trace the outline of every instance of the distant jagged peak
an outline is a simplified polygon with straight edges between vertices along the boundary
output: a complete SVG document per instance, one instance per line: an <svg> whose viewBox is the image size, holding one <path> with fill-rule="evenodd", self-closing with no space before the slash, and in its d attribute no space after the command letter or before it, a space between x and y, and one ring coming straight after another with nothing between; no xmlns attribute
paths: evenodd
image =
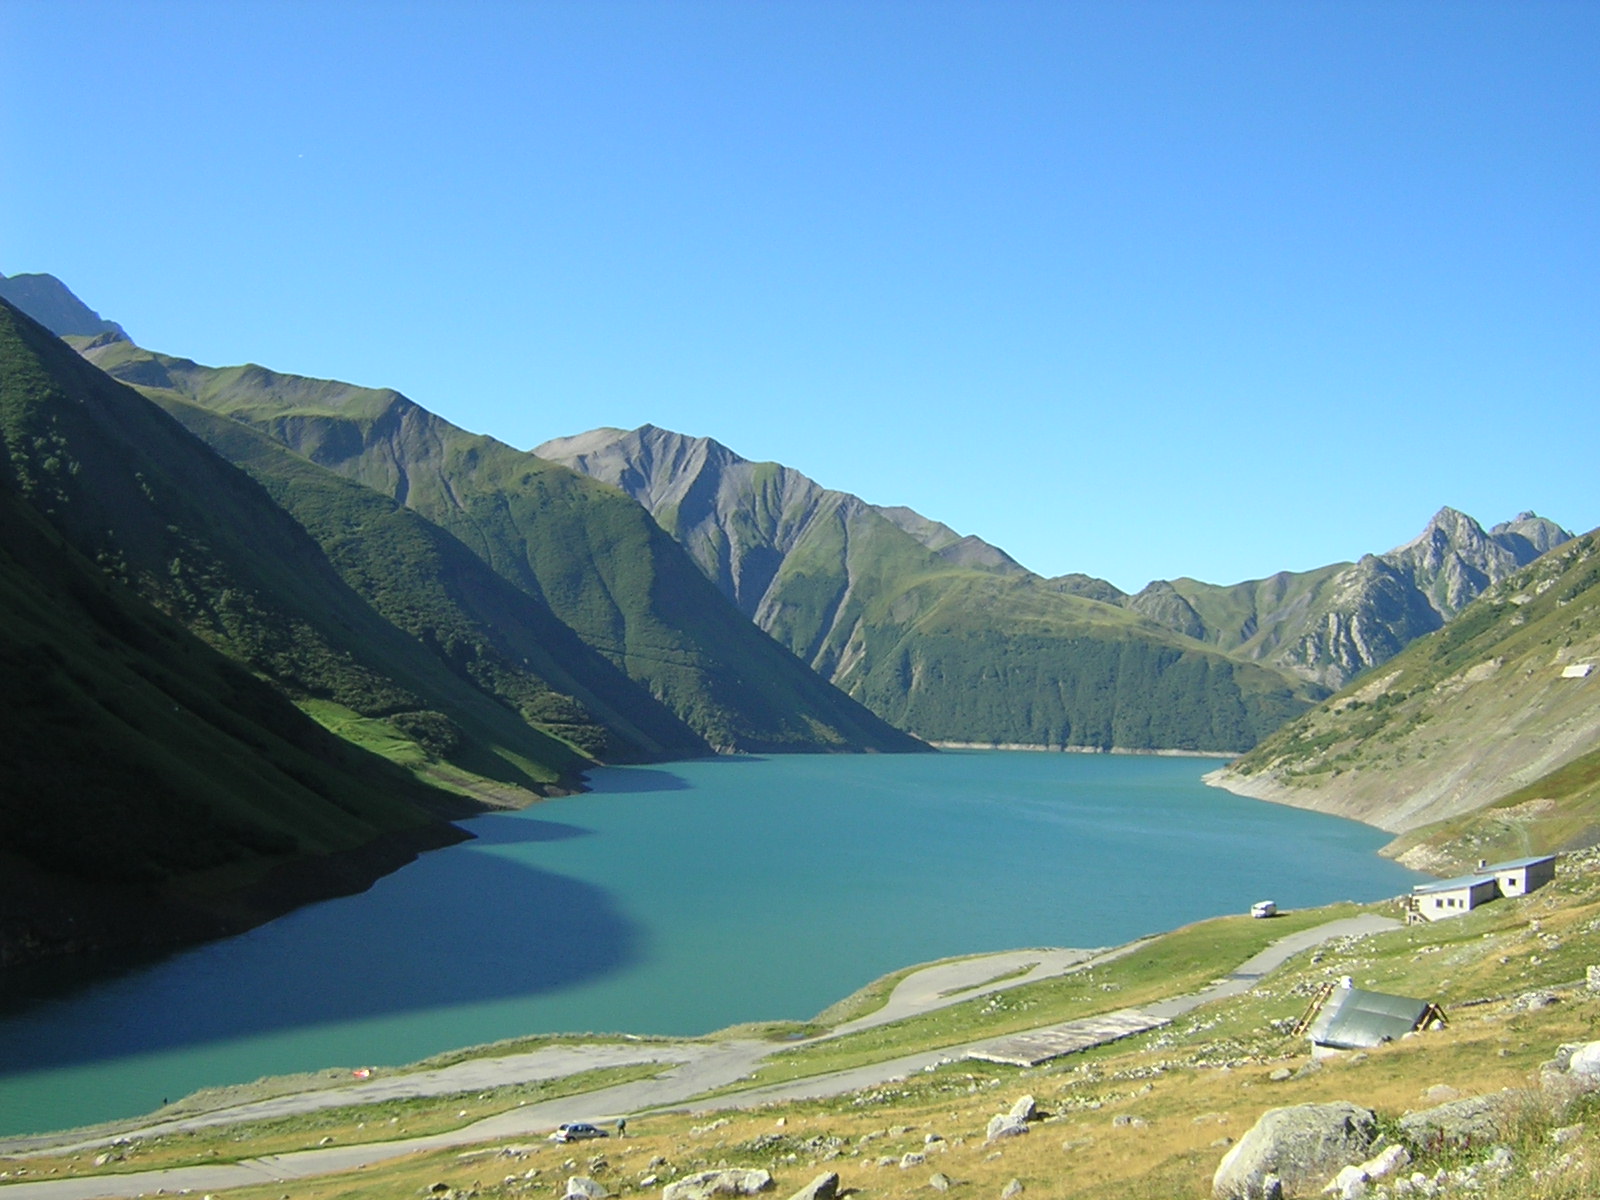
<svg viewBox="0 0 1600 1200"><path fill-rule="evenodd" d="M1550 549L1571 539L1573 535L1557 524L1528 511L1520 513L1511 521L1500 523L1487 530L1471 516L1446 505L1435 514L1416 538L1378 557L1392 564L1410 561L1436 564L1442 555L1453 554L1484 567L1509 555L1513 566L1522 566Z"/></svg>
<svg viewBox="0 0 1600 1200"><path fill-rule="evenodd" d="M59 279L47 273L24 273L8 277L0 274L0 296L59 337L72 336L98 337L112 334L116 339L127 340L127 335L120 325L102 318L85 304Z"/></svg>
<svg viewBox="0 0 1600 1200"><path fill-rule="evenodd" d="M1490 535L1498 539L1507 536L1522 537L1540 554L1573 539L1575 535L1555 522L1539 516L1530 510L1519 513L1513 520L1494 525L1489 531Z"/></svg>

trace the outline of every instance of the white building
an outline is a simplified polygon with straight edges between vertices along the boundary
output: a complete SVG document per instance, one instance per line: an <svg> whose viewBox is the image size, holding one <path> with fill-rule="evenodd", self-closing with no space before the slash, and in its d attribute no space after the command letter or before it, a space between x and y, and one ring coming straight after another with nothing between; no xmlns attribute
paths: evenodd
<svg viewBox="0 0 1600 1200"><path fill-rule="evenodd" d="M1544 855L1490 864L1480 860L1478 870L1472 874L1415 886L1408 905L1410 919L1418 918L1432 921L1465 914L1481 904L1498 898L1526 895L1554 879L1555 855Z"/></svg>

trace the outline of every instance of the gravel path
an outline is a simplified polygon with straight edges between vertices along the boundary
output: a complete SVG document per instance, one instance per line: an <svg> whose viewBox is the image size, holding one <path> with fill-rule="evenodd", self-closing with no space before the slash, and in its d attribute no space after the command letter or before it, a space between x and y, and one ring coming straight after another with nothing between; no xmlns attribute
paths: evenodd
<svg viewBox="0 0 1600 1200"><path fill-rule="evenodd" d="M73 1145L58 1144L51 1152L95 1149L117 1138L144 1136L402 1096L434 1095L497 1087L608 1066L645 1062L672 1063L660 1075L573 1097L526 1105L441 1134L389 1142L325 1147L222 1165L0 1184L0 1200L86 1200L188 1190L197 1193L348 1171L421 1151L540 1137L561 1121L588 1120L598 1124L675 1104L746 1078L776 1046L766 1041L731 1040L712 1042L613 1044L548 1048L338 1088L286 1096L133 1129ZM840 1027L829 1036L887 1022L1129 953L1142 942L1108 951L1056 950L1015 951L929 967L902 980L883 1009ZM1295 953L1336 937L1364 936L1400 926L1397 922L1372 915L1331 922L1278 940L1207 990L1142 1007L1144 1011L1171 1017L1218 998L1243 993ZM741 1092L704 1105L705 1109L746 1107L767 1102L831 1096L882 1083L961 1056L963 1048L946 1048L818 1077ZM1036 964L1026 974L1000 979L1028 964Z"/></svg>

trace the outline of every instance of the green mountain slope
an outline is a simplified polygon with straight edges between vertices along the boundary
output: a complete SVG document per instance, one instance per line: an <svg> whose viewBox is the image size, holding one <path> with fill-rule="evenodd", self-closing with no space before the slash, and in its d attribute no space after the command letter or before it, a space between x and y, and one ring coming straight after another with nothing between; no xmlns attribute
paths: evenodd
<svg viewBox="0 0 1600 1200"><path fill-rule="evenodd" d="M702 755L709 749L697 735L608 661L588 647L546 607L507 583L448 533L386 497L313 464L260 432L167 393L148 391L152 397L225 458L248 472L320 545L344 580L385 618L430 649L466 681L510 707L531 725L553 733L597 759L621 761Z"/></svg>
<svg viewBox="0 0 1600 1200"><path fill-rule="evenodd" d="M911 750L919 745L832 687L739 615L646 515L612 489L493 440L461 431L394 392L278 374L253 366L217 369L141 350L125 341L104 339L83 345L85 356L120 379L190 403L266 434L311 462L389 498L448 533L513 586L547 607L584 642L717 750Z"/></svg>
<svg viewBox="0 0 1600 1200"><path fill-rule="evenodd" d="M110 466L102 453L120 442L108 428L104 445L79 435L100 416L83 364L42 329L0 304L0 717L7 734L0 742L0 966L87 949L149 950L243 928L311 899L357 890L426 849L464 837L442 818L469 812L469 805L323 730L275 689L145 602L103 568L117 555L116 528L98 530L94 563L73 544L108 515L81 513L77 479ZM130 466L154 490L164 486L152 463L120 441ZM125 575L137 569L132 551L118 563Z"/></svg>
<svg viewBox="0 0 1600 1200"><path fill-rule="evenodd" d="M1418 538L1387 553L1298 573L1282 572L1269 578L1222 587L1185 578L1153 582L1134 596L1119 596L1116 601L1173 629L1250 660L1267 663L1330 687L1339 687L1362 672L1389 660L1414 639L1442 627L1485 589L1572 536L1555 523L1528 513L1486 531L1470 517L1446 507L1434 516Z"/></svg>
<svg viewBox="0 0 1600 1200"><path fill-rule="evenodd" d="M700 567L748 616L824 675L891 722L924 738L950 742L1096 748L1222 750L1247 747L1309 703L1316 690L1276 670L1240 662L1133 613L1034 576L997 549L904 509L879 509L776 463L752 463L713 441L646 426L632 432L601 430L545 443L535 451L626 490L687 548Z"/></svg>
<svg viewBox="0 0 1600 1200"><path fill-rule="evenodd" d="M381 722L387 736L410 742L418 766L444 779L466 773L515 789L514 797L571 784L589 760L578 749L526 720L450 666L432 649L383 618L341 578L319 546L248 476L225 462L148 400L87 364L60 340L7 307L0 341L10 372L1 432L13 485L82 553L210 643L278 685L292 700Z"/></svg>
<svg viewBox="0 0 1600 1200"><path fill-rule="evenodd" d="M1547 834L1564 840L1582 836L1588 819L1541 805L1592 802L1600 737L1600 687L1600 662L1600 532L1565 543L1484 592L1447 626L1412 643L1394 659L1295 721L1214 778L1215 783L1242 794L1346 815L1397 832L1462 818L1492 805L1534 805L1524 815L1547 821Z"/></svg>

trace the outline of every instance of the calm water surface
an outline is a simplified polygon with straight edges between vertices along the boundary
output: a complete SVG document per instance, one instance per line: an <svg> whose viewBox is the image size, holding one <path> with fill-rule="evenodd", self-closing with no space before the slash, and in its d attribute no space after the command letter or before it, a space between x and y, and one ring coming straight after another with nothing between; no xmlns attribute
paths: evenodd
<svg viewBox="0 0 1600 1200"><path fill-rule="evenodd" d="M1352 822L1234 797L1199 782L1214 762L1178 758L951 752L920 756L810 756L716 760L595 772L592 792L466 823L478 839L428 855L359 896L314 905L234 939L193 950L51 1001L10 1005L0 1021L0 1134L58 1128L147 1111L198 1087L336 1065L399 1064L456 1046L551 1030L697 1034L749 1019L806 1018L875 977L904 965L957 954L1028 946L1107 946L1272 897L1284 908L1398 895L1419 877L1374 853L1388 835Z"/></svg>

